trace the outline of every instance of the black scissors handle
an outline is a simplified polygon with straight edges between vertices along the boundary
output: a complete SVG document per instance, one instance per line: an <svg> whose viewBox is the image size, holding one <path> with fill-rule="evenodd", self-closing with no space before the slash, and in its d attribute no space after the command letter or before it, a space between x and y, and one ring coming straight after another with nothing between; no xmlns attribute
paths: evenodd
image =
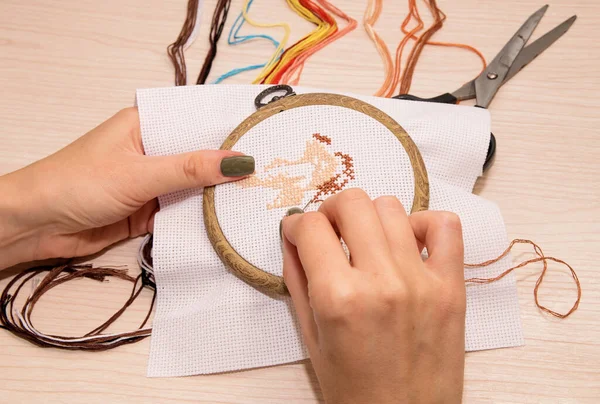
<svg viewBox="0 0 600 404"><path fill-rule="evenodd" d="M430 98L423 98L419 97L409 94L402 94L391 97L395 99L414 101L423 102L428 102L448 104L457 104L458 100L455 96L450 93L445 93L438 96ZM483 171L487 170L491 164L495 155L496 149L496 140L494 134L490 132L490 140L486 157L483 167Z"/></svg>
<svg viewBox="0 0 600 404"><path fill-rule="evenodd" d="M447 93L431 98L423 98L419 97L409 94L403 94L397 95L391 98L397 99L413 101L428 102L448 104L457 104L458 100L455 96L450 93Z"/></svg>

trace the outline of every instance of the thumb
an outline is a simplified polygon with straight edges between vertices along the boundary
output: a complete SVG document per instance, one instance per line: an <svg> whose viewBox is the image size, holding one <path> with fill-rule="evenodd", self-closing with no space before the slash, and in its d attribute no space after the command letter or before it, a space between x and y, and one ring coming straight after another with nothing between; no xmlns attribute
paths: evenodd
<svg viewBox="0 0 600 404"><path fill-rule="evenodd" d="M242 153L226 150L204 150L168 156L143 156L144 163L140 166L142 172L138 176L141 186L150 200L161 195L185 189L203 187L241 179L253 173L255 168L255 163L253 157L244 155Z"/></svg>

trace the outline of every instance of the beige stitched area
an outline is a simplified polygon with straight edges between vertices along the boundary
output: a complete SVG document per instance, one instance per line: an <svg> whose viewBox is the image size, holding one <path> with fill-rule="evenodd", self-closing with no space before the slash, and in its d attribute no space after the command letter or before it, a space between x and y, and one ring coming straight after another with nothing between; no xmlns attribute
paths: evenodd
<svg viewBox="0 0 600 404"><path fill-rule="evenodd" d="M296 160L289 160L277 158L265 167L263 173L258 173L236 184L244 188L260 186L280 191L275 200L267 204L267 210L301 205L307 193L315 192L309 203L316 202L327 196L332 195L342 190L354 176L353 159L347 154L329 151L328 147L332 142L332 138L316 133L306 143L305 149L301 157ZM293 167L308 163L312 168L310 175L293 175L281 169L288 167ZM278 168L277 174L272 172Z"/></svg>

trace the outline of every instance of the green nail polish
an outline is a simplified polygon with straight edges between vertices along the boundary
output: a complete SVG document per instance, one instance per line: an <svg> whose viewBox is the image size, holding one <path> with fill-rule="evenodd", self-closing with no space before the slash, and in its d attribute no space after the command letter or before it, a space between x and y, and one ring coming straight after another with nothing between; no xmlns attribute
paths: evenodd
<svg viewBox="0 0 600 404"><path fill-rule="evenodd" d="M304 213L304 212L301 208L297 207L292 207L287 211L285 216L290 216L296 214ZM282 229L283 218L280 222L279 229L280 240L283 240Z"/></svg>
<svg viewBox="0 0 600 404"><path fill-rule="evenodd" d="M223 158L220 165L221 174L227 177L238 177L252 174L255 169L255 161L253 157L249 156L234 156L230 157Z"/></svg>
<svg viewBox="0 0 600 404"><path fill-rule="evenodd" d="M292 207L286 212L286 216L290 216L296 214L304 213L304 212L301 208L297 207Z"/></svg>

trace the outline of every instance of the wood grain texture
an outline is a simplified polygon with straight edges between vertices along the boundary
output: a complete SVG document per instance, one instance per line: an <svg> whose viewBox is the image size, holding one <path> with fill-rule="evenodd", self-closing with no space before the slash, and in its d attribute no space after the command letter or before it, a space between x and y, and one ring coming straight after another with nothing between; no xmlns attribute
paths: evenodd
<svg viewBox="0 0 600 404"><path fill-rule="evenodd" d="M580 16L569 32L501 89L490 106L498 148L495 163L475 187L476 193L500 205L510 238L529 238L539 243L547 254L565 259L577 270L584 291L579 310L563 322L541 314L534 305L532 291L541 266L518 271L518 287L526 347L468 353L464 399L465 403L529 402L596 403L600 394L600 213L600 101L597 96L600 90L600 3L594 0L554 0L531 40L573 15ZM135 88L172 85L173 75L165 47L175 39L185 16L186 0L62 0L1 0L0 11L0 174L12 171L56 151L122 108L133 104ZM145 378L149 341L99 353L68 352L37 348L0 330L0 402L91 403L174 403L191 402L224 403L313 403L322 401L312 368L307 362L227 374L169 379ZM449 19L434 39L476 45L490 61L528 16L543 4L532 0L438 0ZM300 84L338 91L372 94L383 81L382 62L361 26L308 60ZM93 329L122 304L130 292L128 283L112 282L101 285L86 280L58 288L42 299L33 320L42 331L78 334ZM462 50L426 47L416 69L411 93L425 97L456 89L480 70L477 58ZM209 82L230 68L266 61L274 49L266 41L231 47L222 40ZM292 43L314 28L289 11L284 1L255 0L250 14L259 21L288 21L292 27ZM551 266L539 298L554 310L569 308L576 294L566 272ZM375 28L393 50L401 37L399 27L408 9L404 2L387 2ZM215 0L206 0L198 40L186 53L190 76L198 73L208 45L206 40ZM126 264L135 269L135 255L140 239L121 244L92 259L97 264ZM129 330L141 321L152 296L148 292L113 329ZM333 3L360 22L367 1L337 0ZM232 78L228 83L250 83L253 72ZM243 1L234 0L226 33ZM513 255L516 261L530 256L522 249ZM280 39L282 33L273 28L269 33Z"/></svg>
<svg viewBox="0 0 600 404"><path fill-rule="evenodd" d="M326 93L310 93L285 97L262 107L239 124L223 142L221 149L226 150L231 150L240 138L259 123L279 113L293 109L307 106L322 105L335 106L360 112L373 118L383 125L397 138L404 148L410 160L414 175L414 195L411 213L427 210L429 202L429 184L426 169L420 153L415 144L407 133L395 120L374 106L352 97ZM220 226L216 212L215 199L215 186L204 188L203 195L203 213L205 226L212 246L225 265L242 279L251 285L269 294L284 294L288 293L283 277L271 274L255 266L249 262L236 251L226 238Z"/></svg>

